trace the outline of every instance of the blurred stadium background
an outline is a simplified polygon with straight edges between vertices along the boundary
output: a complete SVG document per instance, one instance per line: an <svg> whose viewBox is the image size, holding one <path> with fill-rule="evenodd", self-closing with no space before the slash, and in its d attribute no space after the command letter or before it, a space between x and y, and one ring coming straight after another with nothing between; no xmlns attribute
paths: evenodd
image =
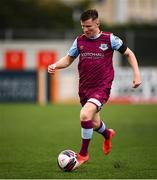
<svg viewBox="0 0 157 180"><path fill-rule="evenodd" d="M0 0L0 178L38 178L36 179L45 178L82 178L115 179L120 178L124 179L128 178L132 179L157 178L157 143L156 139L157 115L157 53L156 49L157 35L157 0ZM135 52L139 63L142 79L142 85L137 89L132 89L132 72L128 63L119 53L114 53L115 78L109 103L101 112L108 126L115 128L117 132L117 136L113 141L114 149L109 157L103 159L100 149L101 139L94 136L91 146L91 162L72 174L62 173L58 168L56 162L56 157L60 151L67 148L72 148L76 153L79 149L80 136L79 117L80 106L77 91L78 82L77 65L77 59L69 68L59 71L52 77L47 72L47 65L56 61L66 54L77 35L82 34L79 19L81 12L89 8L96 8L99 12L101 23L101 29L104 31L110 31L122 38L127 45Z"/></svg>
<svg viewBox="0 0 157 180"><path fill-rule="evenodd" d="M114 60L116 76L113 86L110 102L145 103L157 103L157 67L156 55L157 55L155 43L157 40L157 0L81 0L64 0L60 1L50 0L1 0L0 5L1 8L0 13L0 71L0 102L39 102L44 104L48 102L56 103L65 102L78 102L77 87L78 82L77 73L77 59L70 68L61 71L53 78L47 75L47 65L56 61L66 54L76 36L81 33L81 29L79 19L80 13L87 8L96 8L99 12L103 31L110 31L121 37L124 41L135 53L139 62L142 75L142 86L135 91L131 87L132 74L127 62L122 56L117 53L114 54Z"/></svg>

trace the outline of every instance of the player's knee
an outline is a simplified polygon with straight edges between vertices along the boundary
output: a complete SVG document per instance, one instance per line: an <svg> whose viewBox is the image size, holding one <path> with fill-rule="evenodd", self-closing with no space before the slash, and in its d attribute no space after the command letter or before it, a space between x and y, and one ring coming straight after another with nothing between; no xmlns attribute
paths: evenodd
<svg viewBox="0 0 157 180"><path fill-rule="evenodd" d="M82 121L86 121L91 119L90 113L89 112L85 110L81 110L80 115L80 120Z"/></svg>

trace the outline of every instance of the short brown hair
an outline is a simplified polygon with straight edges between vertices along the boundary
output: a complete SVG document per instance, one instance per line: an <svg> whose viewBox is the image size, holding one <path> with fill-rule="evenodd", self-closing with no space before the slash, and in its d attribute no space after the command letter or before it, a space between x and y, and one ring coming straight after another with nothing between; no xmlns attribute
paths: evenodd
<svg viewBox="0 0 157 180"><path fill-rule="evenodd" d="M81 21L85 21L89 19L90 19L94 20L98 18L98 11L95 9L91 9L84 11L81 15L80 19Z"/></svg>

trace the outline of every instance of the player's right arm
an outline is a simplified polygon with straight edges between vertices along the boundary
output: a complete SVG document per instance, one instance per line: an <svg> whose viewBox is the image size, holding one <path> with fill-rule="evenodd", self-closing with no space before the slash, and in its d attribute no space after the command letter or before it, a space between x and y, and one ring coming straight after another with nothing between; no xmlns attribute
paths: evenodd
<svg viewBox="0 0 157 180"><path fill-rule="evenodd" d="M62 69L67 67L73 62L75 58L72 57L68 55L65 56L55 63L48 66L48 72L52 74L54 74L56 69Z"/></svg>
<svg viewBox="0 0 157 180"><path fill-rule="evenodd" d="M79 54L79 52L77 46L77 39L74 40L76 41L74 41L72 46L68 52L68 54L55 63L48 66L48 72L52 74L54 74L56 69L62 69L67 67L76 59Z"/></svg>

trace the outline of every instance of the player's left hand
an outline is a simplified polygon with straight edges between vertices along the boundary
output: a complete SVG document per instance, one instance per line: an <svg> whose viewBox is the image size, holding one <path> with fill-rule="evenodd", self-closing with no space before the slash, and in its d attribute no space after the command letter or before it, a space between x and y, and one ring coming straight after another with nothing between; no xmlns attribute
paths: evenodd
<svg viewBox="0 0 157 180"><path fill-rule="evenodd" d="M137 79L133 80L133 84L132 87L135 88L139 87L141 83L142 83L140 79L136 80Z"/></svg>

